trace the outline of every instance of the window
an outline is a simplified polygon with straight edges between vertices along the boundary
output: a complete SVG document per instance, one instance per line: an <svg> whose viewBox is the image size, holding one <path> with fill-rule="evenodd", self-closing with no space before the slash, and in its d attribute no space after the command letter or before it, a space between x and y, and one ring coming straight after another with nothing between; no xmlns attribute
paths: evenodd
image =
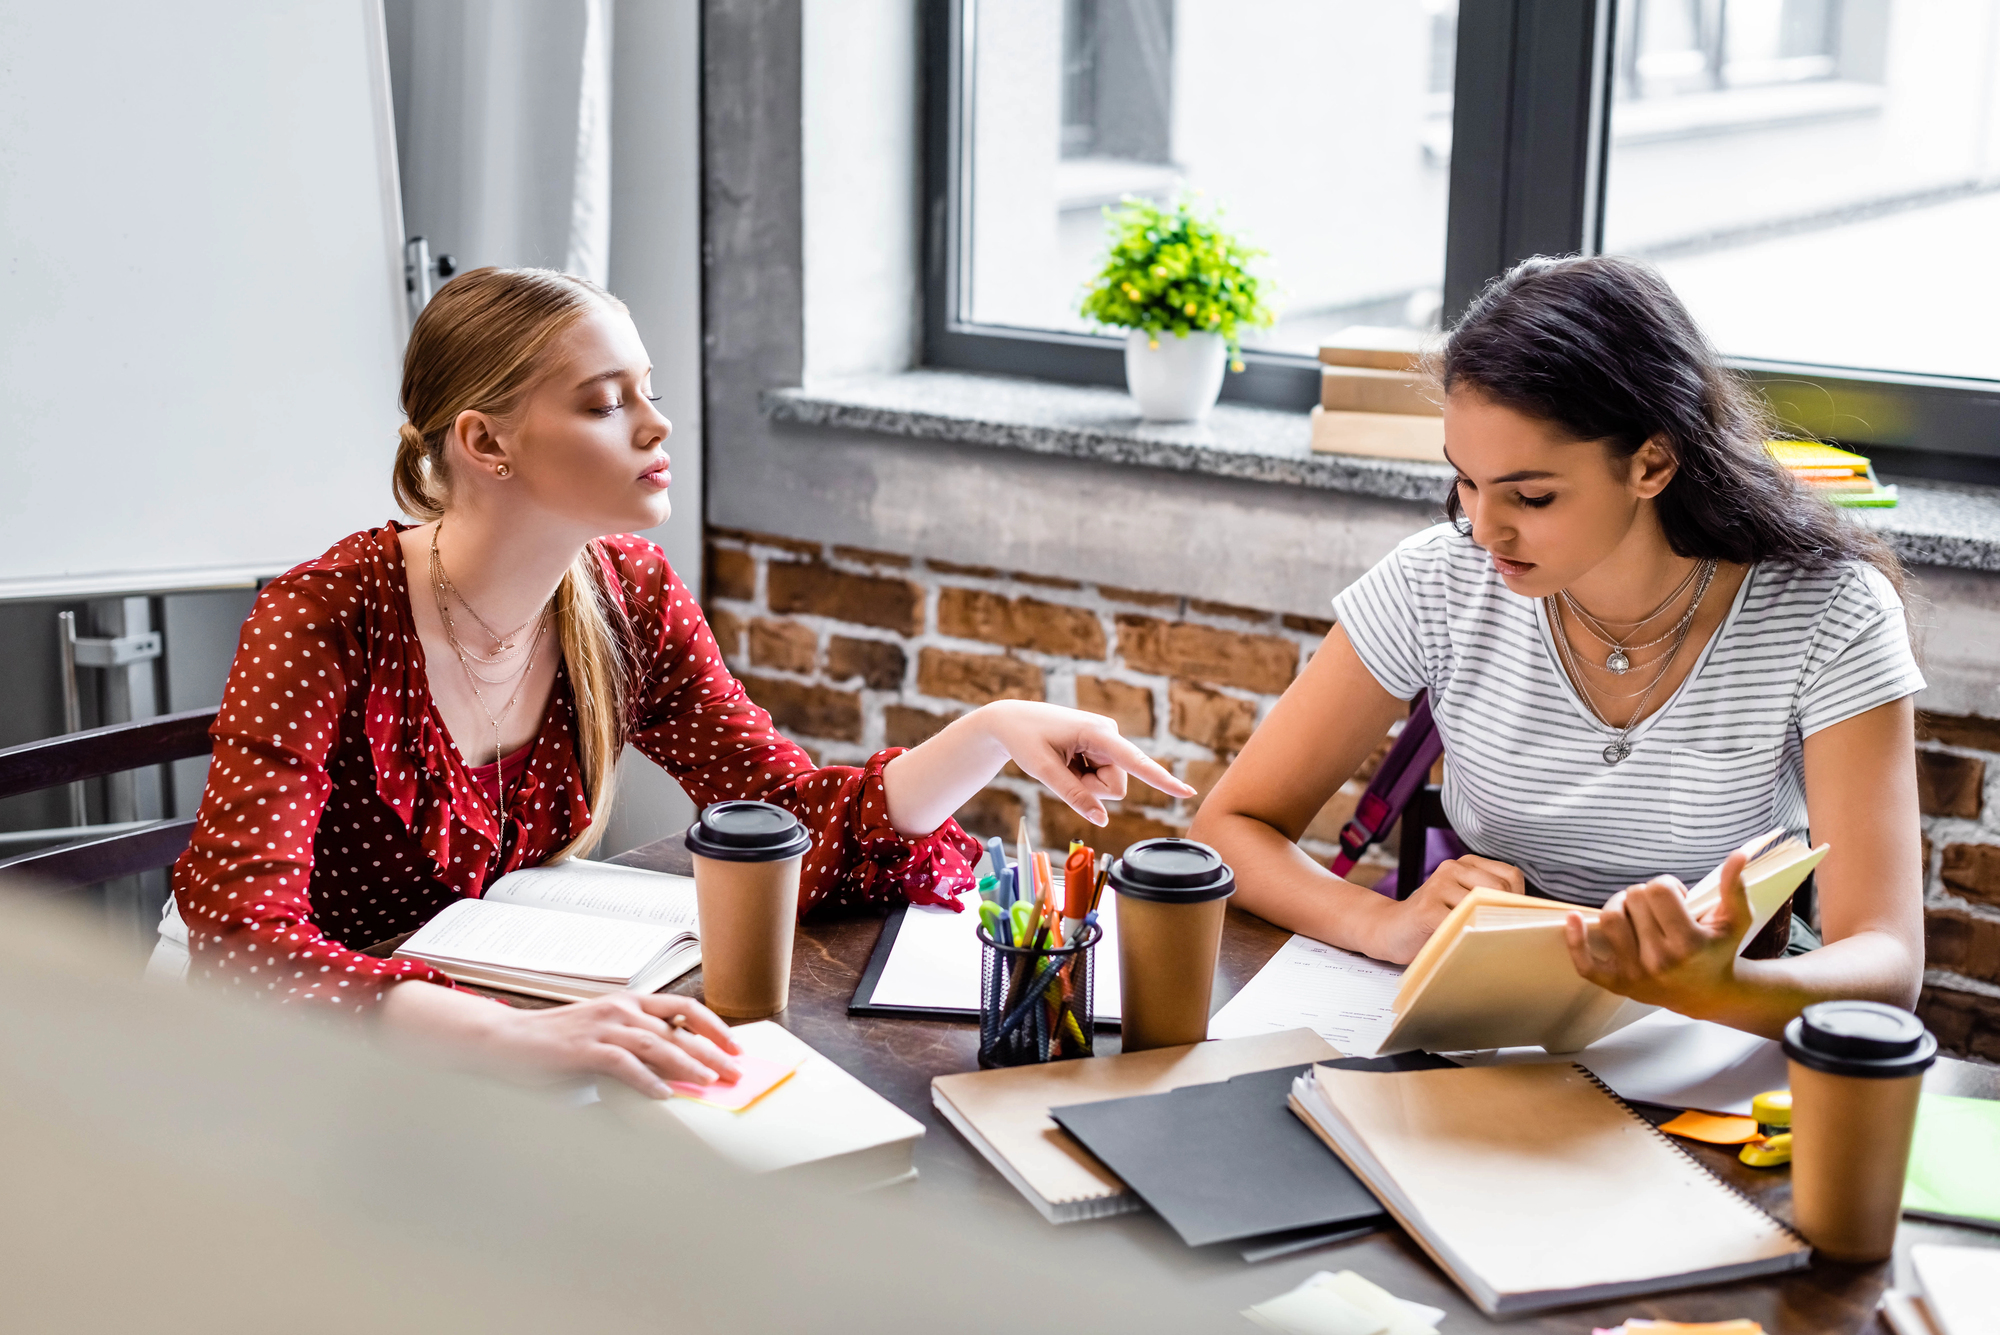
<svg viewBox="0 0 2000 1335"><path fill-rule="evenodd" d="M1891 468L2000 483L2000 323L1988 315L2000 285L2000 0L1465 0L941 0L928 8L926 362L1107 385L1122 383L1121 342L1082 320L1076 307L1101 255L1104 207L1130 194L1162 200L1189 189L1263 249L1283 302L1279 325L1246 342L1247 372L1227 378L1225 397L1301 408L1316 399L1318 341L1355 323L1436 329L1495 274L1526 255L1605 249L1658 263L1725 354L1758 377L1792 427L1873 448Z"/></svg>

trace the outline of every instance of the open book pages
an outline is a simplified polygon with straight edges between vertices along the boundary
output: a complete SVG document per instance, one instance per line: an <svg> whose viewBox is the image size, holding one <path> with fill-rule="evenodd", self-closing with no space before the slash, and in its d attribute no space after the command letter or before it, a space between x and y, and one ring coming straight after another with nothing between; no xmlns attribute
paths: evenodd
<svg viewBox="0 0 2000 1335"><path fill-rule="evenodd" d="M745 1054L795 1068L789 1077L740 1110L680 1097L654 1101L610 1080L598 1083L605 1104L638 1127L656 1126L660 1118L672 1119L725 1159L752 1173L785 1173L787 1180L808 1181L835 1191L861 1191L914 1178L913 1146L925 1134L924 1126L775 1022L761 1021L735 1026L730 1033Z"/></svg>
<svg viewBox="0 0 2000 1335"><path fill-rule="evenodd" d="M1656 1009L1609 993L1577 976L1565 939L1565 920L1573 912L1593 923L1597 912L1566 903L1482 889L1467 894L1445 919L1405 971L1392 1006L1396 1019L1379 1050L1384 1054L1410 1050L1450 1051L1539 1046L1553 1052L1575 1052ZM1812 850L1779 829L1748 843L1744 883L1754 916L1744 946L1771 919L1828 851L1825 845ZM1689 892L1688 908L1699 919L1720 904L1719 868Z"/></svg>
<svg viewBox="0 0 2000 1335"><path fill-rule="evenodd" d="M577 1000L619 990L653 992L699 964L700 953L694 883L688 878L574 859L550 866L517 871L497 880L482 899L456 900L400 946L394 956L428 963L455 980L552 999Z"/></svg>
<svg viewBox="0 0 2000 1335"><path fill-rule="evenodd" d="M1715 1283L1805 1267L1811 1254L1806 1242L1728 1187L1574 1064L1537 1065L1392 1072L1353 1071L1321 1066L1294 1082L1290 1106L1484 1312L1505 1315Z"/></svg>

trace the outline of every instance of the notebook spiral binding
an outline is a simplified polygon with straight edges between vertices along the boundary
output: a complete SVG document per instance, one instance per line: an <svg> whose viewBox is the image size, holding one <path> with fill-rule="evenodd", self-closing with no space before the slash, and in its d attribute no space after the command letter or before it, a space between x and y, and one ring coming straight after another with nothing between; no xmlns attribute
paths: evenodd
<svg viewBox="0 0 2000 1335"><path fill-rule="evenodd" d="M1571 1063L1574 1070L1608 1097L1623 1111L1665 1143L1678 1155L1702 1171L1706 1176L1764 1219L1782 1234L1805 1246L1810 1246L1809 1242L1793 1228L1771 1215L1738 1188L1715 1174L1708 1166L1643 1116L1594 1073L1578 1064Z"/></svg>

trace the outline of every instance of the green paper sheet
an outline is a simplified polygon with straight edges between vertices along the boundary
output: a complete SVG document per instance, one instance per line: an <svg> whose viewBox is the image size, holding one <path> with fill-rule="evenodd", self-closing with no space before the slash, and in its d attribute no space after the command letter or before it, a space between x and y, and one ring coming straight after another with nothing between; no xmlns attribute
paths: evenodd
<svg viewBox="0 0 2000 1335"><path fill-rule="evenodd" d="M1925 1093L1921 1098L1903 1199L1904 1213L2000 1230L2000 1101Z"/></svg>

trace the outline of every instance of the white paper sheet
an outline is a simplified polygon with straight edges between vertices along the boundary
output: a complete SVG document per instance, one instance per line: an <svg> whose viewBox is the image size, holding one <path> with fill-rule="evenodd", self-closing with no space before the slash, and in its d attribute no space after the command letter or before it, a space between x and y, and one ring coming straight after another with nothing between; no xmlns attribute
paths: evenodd
<svg viewBox="0 0 2000 1335"><path fill-rule="evenodd" d="M1549 1054L1538 1048L1511 1048L1492 1053L1452 1054L1454 1060L1469 1064L1563 1061L1580 1063L1624 1099L1725 1114L1748 1115L1755 1094L1788 1086L1789 1076L1781 1045L1773 1040L1663 1010L1655 1012L1576 1054Z"/></svg>
<svg viewBox="0 0 2000 1335"><path fill-rule="evenodd" d="M697 901L693 879L580 859L570 859L554 865L520 870L498 879L485 895L486 901L534 906L602 918L667 926L693 933L697 931Z"/></svg>
<svg viewBox="0 0 2000 1335"><path fill-rule="evenodd" d="M1209 1038L1241 1037L1300 1027L1310 1027L1344 1056L1372 1056L1388 1033L1394 1016L1389 1008L1399 987L1404 969L1295 934L1239 992L1210 1021Z"/></svg>
<svg viewBox="0 0 2000 1335"><path fill-rule="evenodd" d="M942 907L909 906L871 998L873 1004L978 1012L981 948L975 934L978 923L976 892L968 892L960 899L967 907L958 914ZM1117 1020L1121 1011L1115 904L1116 894L1106 893L1098 909L1103 936L1093 950L1093 1011L1096 1018Z"/></svg>
<svg viewBox="0 0 2000 1335"><path fill-rule="evenodd" d="M613 982L622 986L662 952L680 933L672 928L606 921L600 918L519 905L464 899L451 903L404 944L400 954Z"/></svg>

